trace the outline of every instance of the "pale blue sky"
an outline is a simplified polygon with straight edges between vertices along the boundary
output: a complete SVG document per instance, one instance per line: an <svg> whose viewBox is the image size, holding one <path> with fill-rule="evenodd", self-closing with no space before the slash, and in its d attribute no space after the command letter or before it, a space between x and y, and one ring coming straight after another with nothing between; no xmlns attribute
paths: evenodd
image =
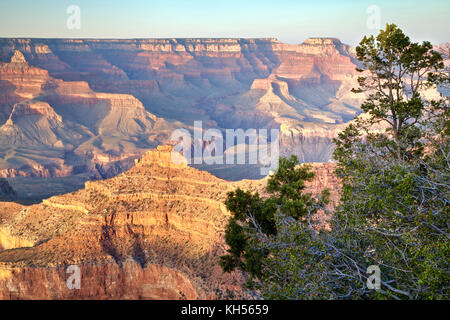
<svg viewBox="0 0 450 320"><path fill-rule="evenodd" d="M402 0L392 1L358 0L349 1L253 0L81 0L0 0L0 37L85 38L171 38L194 37L274 37L284 42L293 43L300 43L308 37L336 37L349 44L356 45L364 34L374 33L366 24L369 15L365 12L370 5L379 6L382 27L387 22L395 22L415 41L429 40L435 43L450 42L450 0ZM69 30L66 26L68 15L65 10L73 3L81 8L81 28L77 30Z"/></svg>

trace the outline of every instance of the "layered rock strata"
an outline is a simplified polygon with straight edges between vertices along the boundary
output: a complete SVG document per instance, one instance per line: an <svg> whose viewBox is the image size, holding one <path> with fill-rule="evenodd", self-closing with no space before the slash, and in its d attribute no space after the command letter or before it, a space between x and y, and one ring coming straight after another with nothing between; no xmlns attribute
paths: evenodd
<svg viewBox="0 0 450 320"><path fill-rule="evenodd" d="M225 252L224 232L229 216L223 202L228 192L238 187L256 191L264 185L264 181L227 182L209 174L172 161L172 147L163 146L149 152L131 169L109 180L87 182L84 189L69 194L53 197L35 205L25 206L9 203L0 203L0 299L213 299L221 297L249 298L243 287L245 279L241 273L223 274L218 262L219 256ZM70 275L66 272L68 265L77 265L81 271L81 286L79 290L69 290L66 282ZM333 178L322 177L310 186L311 192L316 193ZM328 175L331 169L322 164L316 172Z"/></svg>

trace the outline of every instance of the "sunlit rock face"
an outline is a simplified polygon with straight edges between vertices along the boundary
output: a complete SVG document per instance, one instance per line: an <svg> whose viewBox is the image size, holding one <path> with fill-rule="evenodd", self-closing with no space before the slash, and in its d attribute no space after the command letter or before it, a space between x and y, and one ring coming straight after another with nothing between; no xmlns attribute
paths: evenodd
<svg viewBox="0 0 450 320"><path fill-rule="evenodd" d="M231 290L238 296L243 294L243 277L238 273L223 275L217 263L219 255L224 253L223 233L229 215L222 202L227 192L233 189L232 185L209 174L172 162L172 147L166 146L149 152L140 159L133 168L110 180L86 182L85 188L75 193L53 197L30 207L5 205L0 207L0 242L4 251L0 252L0 299L40 298L45 299L60 298L109 299L208 299L216 297L216 289ZM74 264L80 267L82 276L81 289L72 291L67 288L65 267Z"/></svg>
<svg viewBox="0 0 450 320"><path fill-rule="evenodd" d="M238 299L250 297L244 288L245 278L240 272L224 274L218 263L219 257L225 253L224 233L230 215L223 203L228 192L240 187L246 190L261 190L263 195L267 179L256 181L229 182L179 163L170 146L161 146L147 153L129 170L111 179L87 182L82 190L72 193L53 197L31 206L0 202L0 299L213 299L228 295ZM332 186L336 180L331 164L315 165L316 179L308 184L307 191L316 194L320 193L323 186ZM79 290L71 290L66 286L69 275L65 271L70 264L80 268L81 281ZM332 190L332 195L339 193L338 187Z"/></svg>

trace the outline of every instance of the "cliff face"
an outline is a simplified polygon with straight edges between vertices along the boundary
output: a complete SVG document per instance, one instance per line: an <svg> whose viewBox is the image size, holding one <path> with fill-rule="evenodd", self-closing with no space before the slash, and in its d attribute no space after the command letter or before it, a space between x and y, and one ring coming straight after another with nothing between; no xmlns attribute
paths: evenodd
<svg viewBox="0 0 450 320"><path fill-rule="evenodd" d="M170 162L170 149L161 147L150 152L130 170L110 180L85 183L86 187L76 193L53 197L37 205L16 208L12 215L10 209L2 212L0 228L3 232L2 245L4 249L19 248L0 252L0 268L3 278L0 288L0 298L121 298L182 299L211 298L215 296L215 289L229 290L241 295L243 280L239 274L223 275L217 263L218 256L224 252L223 233L228 215L221 201L232 186L208 173ZM66 286L65 265L78 264L83 272L81 290L71 291Z"/></svg>
<svg viewBox="0 0 450 320"><path fill-rule="evenodd" d="M75 176L85 179L111 177L130 168L134 160L151 148L167 142L173 129L182 127L191 130L195 120L202 120L204 128L233 129L260 129L281 128L281 155L297 154L303 162L327 162L333 150L332 138L357 114L363 97L351 93L350 89L356 86L355 57L352 48L333 38L310 38L301 44L293 45L282 43L275 39L144 39L122 40L64 39L0 39L0 177L44 177L48 178ZM242 170L238 176L223 175L233 179L254 177L258 169L247 174ZM216 174L222 172L205 167Z"/></svg>
<svg viewBox="0 0 450 320"><path fill-rule="evenodd" d="M26 207L10 203L0 204L0 273L0 299L79 299L206 299L217 298L217 292L230 293L236 298L247 297L243 287L245 279L240 273L222 274L217 258L225 252L224 231L229 215L223 203L227 193L239 186L252 189L263 187L264 181L245 181L231 183L217 178L206 172L200 171L171 161L171 147L160 147L148 153L131 169L110 180L87 182L84 189L70 194L52 197L39 204ZM81 272L81 290L69 290L66 285L69 275L65 272L67 265L79 265ZM322 176L317 185L311 184L312 191L320 188L327 178Z"/></svg>
<svg viewBox="0 0 450 320"><path fill-rule="evenodd" d="M226 107L236 106L234 113L241 111L240 98L251 96L246 109L254 109L262 96L273 88L273 94L290 106L300 121L333 123L349 120L358 110L357 106L337 91L353 79L355 69L353 49L334 38L312 38L299 45L284 44L275 39L153 39L119 40L19 39L0 39L0 61L8 61L16 49L22 52L31 65L47 70L52 77L69 81L86 81L96 91L131 94L143 102L146 109L158 116L175 119L185 122L193 116L197 119L209 119L221 125L222 117L212 111L219 105ZM272 107L271 113L262 112L272 118L284 118L284 111ZM257 108L251 112L257 117L261 108ZM276 90L280 83L284 88L283 93ZM270 108L270 101L262 101L265 107ZM258 83L265 82L266 86L258 87ZM320 114L324 112L328 114L325 119ZM311 110L305 114L305 107Z"/></svg>
<svg viewBox="0 0 450 320"><path fill-rule="evenodd" d="M92 90L86 81L69 82L51 77L47 71L30 65L21 52L16 50L8 63L3 63L0 67L0 89L1 93L0 108L0 144L2 148L0 163L0 176L5 177L26 176L55 177L83 173L89 177L103 177L107 167L142 154L146 149L157 145L170 127L164 120L148 112L139 100L129 94L100 93ZM128 146L126 141L133 141Z"/></svg>

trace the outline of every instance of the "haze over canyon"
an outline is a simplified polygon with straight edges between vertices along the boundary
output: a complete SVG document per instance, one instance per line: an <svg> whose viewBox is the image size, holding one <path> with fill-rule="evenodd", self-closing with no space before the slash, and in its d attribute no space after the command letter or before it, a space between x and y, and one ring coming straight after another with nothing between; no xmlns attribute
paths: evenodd
<svg viewBox="0 0 450 320"><path fill-rule="evenodd" d="M131 167L133 160L146 151L170 140L170 133L177 128L192 130L195 121L203 121L203 129L214 128L223 129L280 128L281 155L297 154L302 162L325 162L330 160L332 149L332 137L360 112L359 106L365 97L349 92L356 84L356 61L353 48L333 38L311 38L298 45L283 44L275 39L146 39L124 40L38 39L4 39L0 40L0 140L0 177L8 178L21 197L38 199L80 188L86 180L112 177ZM199 166L225 179L261 178L256 166L214 166ZM35 189L35 182L51 184L50 194Z"/></svg>

